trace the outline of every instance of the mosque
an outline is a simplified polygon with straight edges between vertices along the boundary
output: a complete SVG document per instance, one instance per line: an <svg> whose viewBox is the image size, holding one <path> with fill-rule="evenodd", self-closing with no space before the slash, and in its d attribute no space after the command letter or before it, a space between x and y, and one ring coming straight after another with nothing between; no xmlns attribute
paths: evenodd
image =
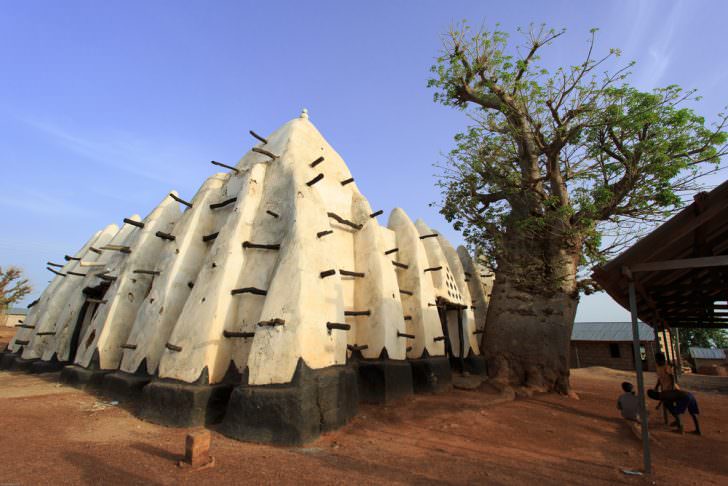
<svg viewBox="0 0 728 486"><path fill-rule="evenodd" d="M2 367L37 373L59 371L62 382L128 400L140 418L174 427L220 423L221 432L236 439L279 444L302 444L346 423L357 411L358 402L389 403L411 393L441 391L449 386L453 372L483 373L485 364L479 349L493 276L461 247L457 249L420 219L414 223L401 208L392 210L385 227L378 223L384 212L370 207L344 162L309 120L305 111L266 138L250 131L257 144L234 166L212 162L228 171L210 176L191 199L171 191L145 219L135 215L99 230L73 255L47 265L55 277L29 311L1 358Z"/></svg>

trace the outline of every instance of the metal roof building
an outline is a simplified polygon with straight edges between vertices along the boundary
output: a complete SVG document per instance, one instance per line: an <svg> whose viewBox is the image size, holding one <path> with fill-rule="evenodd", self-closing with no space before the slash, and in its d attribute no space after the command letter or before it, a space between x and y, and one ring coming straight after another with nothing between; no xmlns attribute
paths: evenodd
<svg viewBox="0 0 728 486"><path fill-rule="evenodd" d="M722 360L726 360L726 355L724 351L725 350L714 348L689 347L689 354L691 358L696 359Z"/></svg>
<svg viewBox="0 0 728 486"><path fill-rule="evenodd" d="M6 313L8 315L27 315L27 311L28 312L26 308L16 307L8 307Z"/></svg>
<svg viewBox="0 0 728 486"><path fill-rule="evenodd" d="M575 322L572 330L571 341L593 341L616 342L632 342L632 322ZM639 335L640 341L650 341L654 340L654 331L650 326L640 321L639 326Z"/></svg>

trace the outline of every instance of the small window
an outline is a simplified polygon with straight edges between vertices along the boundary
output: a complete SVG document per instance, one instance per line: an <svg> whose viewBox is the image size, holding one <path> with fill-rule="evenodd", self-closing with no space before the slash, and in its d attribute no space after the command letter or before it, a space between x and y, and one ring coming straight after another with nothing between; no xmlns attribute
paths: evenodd
<svg viewBox="0 0 728 486"><path fill-rule="evenodd" d="M609 343L609 348L610 356L613 358L620 358L621 356L620 348L619 343Z"/></svg>

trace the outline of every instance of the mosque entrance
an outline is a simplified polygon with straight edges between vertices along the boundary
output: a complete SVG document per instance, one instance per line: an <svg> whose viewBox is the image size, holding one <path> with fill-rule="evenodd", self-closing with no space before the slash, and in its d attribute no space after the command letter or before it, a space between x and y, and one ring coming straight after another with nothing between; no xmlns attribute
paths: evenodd
<svg viewBox="0 0 728 486"><path fill-rule="evenodd" d="M104 296L110 285L110 282L104 282L96 287L88 287L83 290L83 294L86 296L86 300L82 306L75 324L69 348L69 360L72 364L75 360L81 337L89 326ZM92 341L94 336L90 336Z"/></svg>
<svg viewBox="0 0 728 486"><path fill-rule="evenodd" d="M445 352L453 369L462 372L465 368L464 356L465 354L465 339L463 325L463 316L462 312L465 307L461 304L455 304L441 298L437 298L437 305L445 343Z"/></svg>

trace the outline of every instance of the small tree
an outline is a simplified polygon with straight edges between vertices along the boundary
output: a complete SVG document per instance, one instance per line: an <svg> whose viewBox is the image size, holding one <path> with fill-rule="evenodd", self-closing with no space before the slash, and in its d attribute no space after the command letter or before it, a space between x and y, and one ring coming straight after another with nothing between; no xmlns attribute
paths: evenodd
<svg viewBox="0 0 728 486"><path fill-rule="evenodd" d="M439 183L443 191L442 214L462 232L469 244L482 247L496 273L483 341L490 376L500 381L568 392L569 343L580 290L594 291L593 282L579 278L581 270L603 259L638 235L640 226L656 222L681 205L681 195L696 188L696 179L715 168L724 152L726 116L713 128L706 128L704 119L683 105L695 96L673 85L645 94L623 84L629 65L610 74L596 74L620 51L612 50L597 59L593 55L596 29L591 31L586 57L580 63L550 71L539 65L539 53L565 33L542 27L523 32L525 42L513 49L508 44L508 35L500 30L472 32L466 25L449 33L428 85L436 89L435 101L467 112L472 122L465 132L455 135L456 145L448 157Z"/></svg>
<svg viewBox="0 0 728 486"><path fill-rule="evenodd" d="M0 266L0 313L3 313L8 306L20 300L31 292L32 288L28 279L23 277L23 271L17 267L9 266L4 270Z"/></svg>

